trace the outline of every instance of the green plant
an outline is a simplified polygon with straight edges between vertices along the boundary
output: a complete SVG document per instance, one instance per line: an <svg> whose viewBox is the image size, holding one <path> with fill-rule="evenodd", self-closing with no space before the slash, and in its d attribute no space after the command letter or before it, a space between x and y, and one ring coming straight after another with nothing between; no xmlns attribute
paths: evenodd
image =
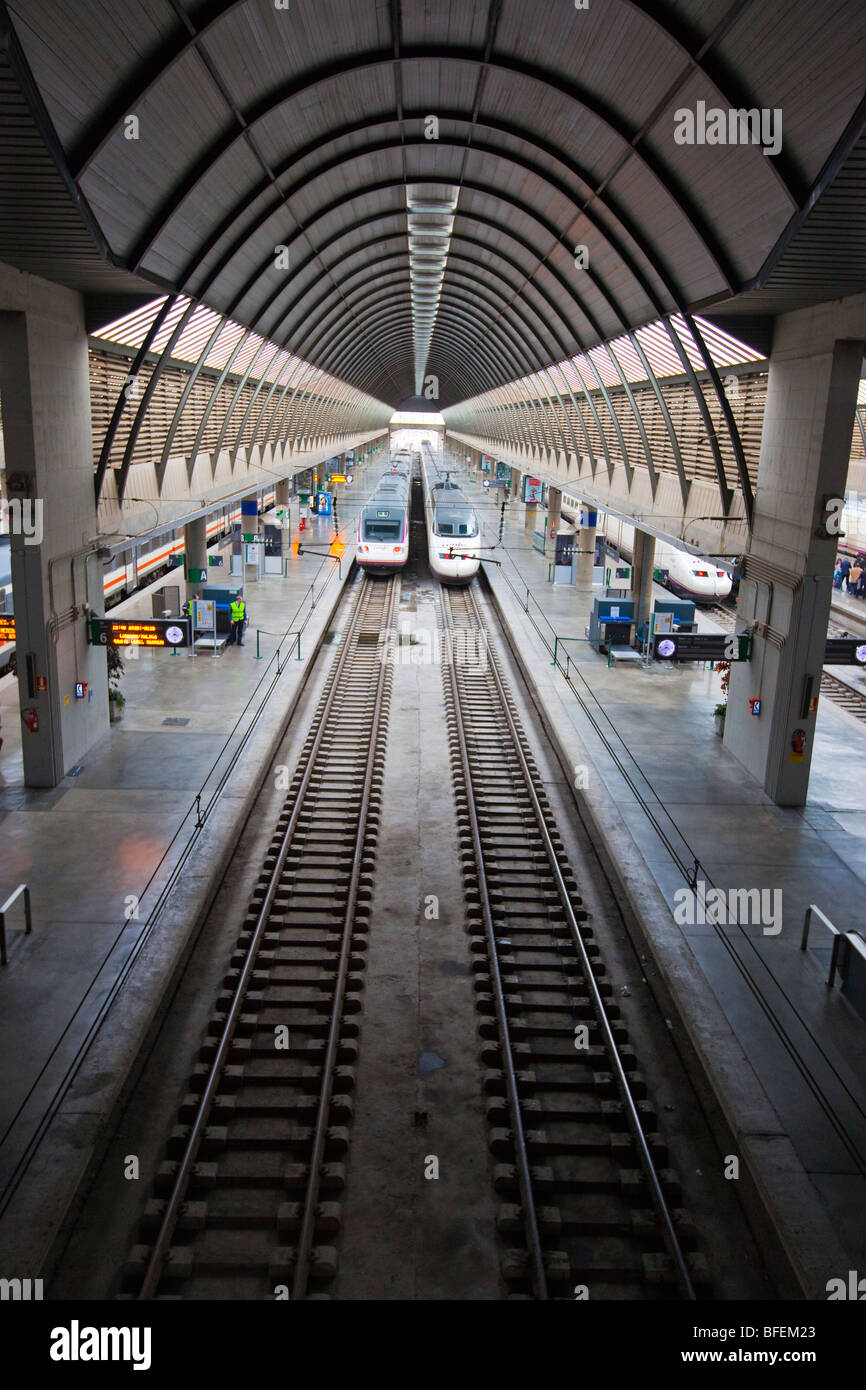
<svg viewBox="0 0 866 1390"><path fill-rule="evenodd" d="M119 687L120 681L124 673L124 663L117 647L109 645L106 649L108 676L108 696L110 703L119 710L125 705L126 699Z"/></svg>
<svg viewBox="0 0 866 1390"><path fill-rule="evenodd" d="M724 717L726 714L727 706L727 702L721 702L716 705L713 712L714 716L719 716Z"/></svg>
<svg viewBox="0 0 866 1390"><path fill-rule="evenodd" d="M110 696L119 694L119 684L124 672L123 660L117 647L109 644L106 648L109 691ZM123 696L120 701L123 702Z"/></svg>

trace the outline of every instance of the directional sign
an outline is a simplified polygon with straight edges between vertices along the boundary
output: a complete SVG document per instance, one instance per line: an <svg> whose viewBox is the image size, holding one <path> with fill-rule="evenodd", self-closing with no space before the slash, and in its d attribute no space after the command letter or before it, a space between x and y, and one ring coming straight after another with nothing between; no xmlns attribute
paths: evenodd
<svg viewBox="0 0 866 1390"><path fill-rule="evenodd" d="M200 568L189 568L187 575L188 581L193 584L204 583L207 578L207 570Z"/></svg>
<svg viewBox="0 0 866 1390"><path fill-rule="evenodd" d="M152 648L184 647L189 645L189 623L187 619L155 619L148 621L130 621L95 618L91 620L91 644L98 645L126 646Z"/></svg>
<svg viewBox="0 0 866 1390"><path fill-rule="evenodd" d="M750 657L751 640L747 634L736 635L722 633L714 634L677 633L670 635L657 635L655 639L655 655L657 659L672 661L747 661Z"/></svg>
<svg viewBox="0 0 866 1390"><path fill-rule="evenodd" d="M14 616L7 614L0 614L0 645L16 641L15 630L15 621Z"/></svg>
<svg viewBox="0 0 866 1390"><path fill-rule="evenodd" d="M866 645L861 638L842 637L840 638L827 638L825 643L824 664L829 665L853 665L866 666Z"/></svg>

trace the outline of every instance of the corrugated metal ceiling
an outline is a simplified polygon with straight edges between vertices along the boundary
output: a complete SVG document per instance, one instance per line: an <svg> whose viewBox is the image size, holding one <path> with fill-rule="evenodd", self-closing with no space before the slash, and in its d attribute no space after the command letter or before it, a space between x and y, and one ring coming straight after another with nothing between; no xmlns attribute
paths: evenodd
<svg viewBox="0 0 866 1390"><path fill-rule="evenodd" d="M866 164L862 73L866 67L866 8L857 0L834 4L832 24L810 0L715 0L689 5L612 0L603 5L526 5L524 0L293 1L284 9L261 0L9 1L13 37L20 46L0 72L0 113L10 146L2 169L21 215L0 217L0 257L82 288L171 286L378 398L396 403L414 391L424 372L438 379L442 407L581 353L667 315L703 308L712 319L766 315L866 287L866 226L860 208ZM405 190L424 184L435 198L459 190L447 263L430 337L412 288ZM754 144L677 143L680 112L705 108L781 111L783 139L774 157ZM600 374L614 370L603 351L591 359ZM33 76L24 111L20 93Z"/></svg>

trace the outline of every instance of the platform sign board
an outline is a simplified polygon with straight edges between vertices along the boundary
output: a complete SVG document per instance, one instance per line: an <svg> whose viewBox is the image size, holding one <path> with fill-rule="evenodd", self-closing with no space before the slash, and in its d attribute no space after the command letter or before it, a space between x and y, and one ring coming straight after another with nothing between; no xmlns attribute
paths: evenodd
<svg viewBox="0 0 866 1390"><path fill-rule="evenodd" d="M154 619L147 621L116 620L105 618L93 618L90 623L91 643L95 645L159 649L185 647L189 645L189 620L184 618Z"/></svg>
<svg viewBox="0 0 866 1390"><path fill-rule="evenodd" d="M206 582L207 576L207 570L200 568L190 567L187 572L187 577L189 583L196 584Z"/></svg>
<svg viewBox="0 0 866 1390"><path fill-rule="evenodd" d="M222 555L210 555L208 558L209 567L224 567L224 559Z"/></svg>
<svg viewBox="0 0 866 1390"><path fill-rule="evenodd" d="M851 665L866 666L866 643L861 639L848 637L827 638L825 644L824 665Z"/></svg>
<svg viewBox="0 0 866 1390"><path fill-rule="evenodd" d="M13 614L0 614L0 645L8 643L15 642L16 638L15 633L15 620Z"/></svg>
<svg viewBox="0 0 866 1390"><path fill-rule="evenodd" d="M522 481L522 500L526 503L541 503L543 495L543 485L540 479L526 475Z"/></svg>
<svg viewBox="0 0 866 1390"><path fill-rule="evenodd" d="M746 634L739 635L720 633L716 634L677 633L669 635L656 635L654 646L656 659L667 661L748 661L751 654L751 638Z"/></svg>

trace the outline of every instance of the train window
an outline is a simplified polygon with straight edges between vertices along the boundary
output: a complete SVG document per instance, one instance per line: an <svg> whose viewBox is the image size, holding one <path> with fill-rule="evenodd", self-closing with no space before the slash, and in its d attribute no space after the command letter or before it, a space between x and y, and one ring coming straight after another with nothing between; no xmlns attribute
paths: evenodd
<svg viewBox="0 0 866 1390"><path fill-rule="evenodd" d="M389 521L365 519L363 538L367 540L380 541L399 540L400 536L400 522L396 520Z"/></svg>

